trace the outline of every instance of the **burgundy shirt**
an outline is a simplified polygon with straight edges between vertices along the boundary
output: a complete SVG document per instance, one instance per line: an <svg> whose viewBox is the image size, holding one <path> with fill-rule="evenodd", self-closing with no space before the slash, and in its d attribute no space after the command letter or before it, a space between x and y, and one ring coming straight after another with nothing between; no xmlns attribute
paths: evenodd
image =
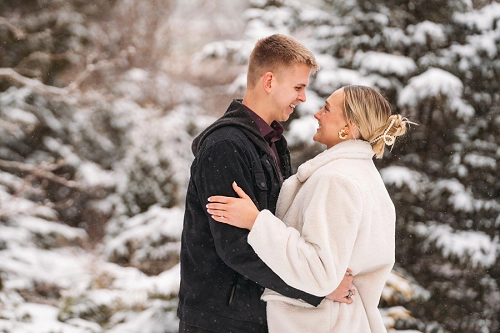
<svg viewBox="0 0 500 333"><path fill-rule="evenodd" d="M274 121L269 125L258 115L246 106L246 109L249 113L257 125L261 134L268 143L271 149L272 154L275 160L278 167L278 172L281 184L283 181L283 167L278 154L275 143L276 141L280 140L283 134L284 130L283 126L278 122Z"/></svg>

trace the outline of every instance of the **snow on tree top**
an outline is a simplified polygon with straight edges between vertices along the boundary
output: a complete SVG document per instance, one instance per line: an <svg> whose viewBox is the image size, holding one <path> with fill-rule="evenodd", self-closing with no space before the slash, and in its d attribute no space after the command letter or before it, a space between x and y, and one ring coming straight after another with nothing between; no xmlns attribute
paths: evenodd
<svg viewBox="0 0 500 333"><path fill-rule="evenodd" d="M353 65L368 72L377 72L384 75L391 75L406 76L411 74L417 70L417 66L414 60L408 57L372 51L367 52L359 51L355 55L353 61Z"/></svg>
<svg viewBox="0 0 500 333"><path fill-rule="evenodd" d="M420 104L423 100L445 96L449 106L453 111L457 112L457 115L462 118L468 118L474 115L474 109L462 100L463 84L459 78L449 72L436 68L431 68L422 74L414 77L409 80L409 84L401 91L397 102L400 107L408 106L415 107Z"/></svg>

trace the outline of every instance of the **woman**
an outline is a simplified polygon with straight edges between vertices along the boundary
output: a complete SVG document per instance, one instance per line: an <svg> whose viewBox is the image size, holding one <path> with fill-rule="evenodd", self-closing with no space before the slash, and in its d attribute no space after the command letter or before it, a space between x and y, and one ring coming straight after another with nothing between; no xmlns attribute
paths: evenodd
<svg viewBox="0 0 500 333"><path fill-rule="evenodd" d="M207 210L215 220L250 230L248 241L260 258L289 285L315 295L325 295L337 287L348 267L352 269L357 299L351 305L325 300L316 308L302 301L288 298L267 289L261 298L267 302L268 323L270 332L386 332L380 313L377 308L384 285L395 261L395 209L381 178L372 160L373 156L382 158L385 145L393 145L397 137L404 134L409 121L398 115L392 115L390 106L383 96L372 88L361 86L345 86L328 97L324 107L314 115L319 124L314 140L327 146L327 150L301 165L295 175L286 180L282 187L275 216L266 210L259 212L246 194L234 183L233 187L240 198L216 196L210 198Z"/></svg>

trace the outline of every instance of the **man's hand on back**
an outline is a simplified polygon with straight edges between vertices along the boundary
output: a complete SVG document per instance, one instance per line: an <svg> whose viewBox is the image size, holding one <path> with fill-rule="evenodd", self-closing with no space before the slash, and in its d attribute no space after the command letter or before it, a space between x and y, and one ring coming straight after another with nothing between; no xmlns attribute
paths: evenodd
<svg viewBox="0 0 500 333"><path fill-rule="evenodd" d="M326 298L337 302L345 303L350 304L354 301L352 297L356 292L352 284L354 276L351 273L353 272L348 268L346 272L343 279L337 289L330 294L326 296Z"/></svg>

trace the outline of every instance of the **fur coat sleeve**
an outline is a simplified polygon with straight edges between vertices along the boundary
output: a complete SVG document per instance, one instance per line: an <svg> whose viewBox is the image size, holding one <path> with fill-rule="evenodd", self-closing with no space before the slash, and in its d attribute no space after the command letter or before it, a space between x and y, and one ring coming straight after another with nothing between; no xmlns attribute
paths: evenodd
<svg viewBox="0 0 500 333"><path fill-rule="evenodd" d="M249 243L263 261L291 286L317 296L325 296L337 288L348 268L352 269L355 276L354 284L364 278L374 283L367 288L373 289L365 296L378 302L386 278L393 266L395 254L395 214L394 207L381 178L372 160L373 152L370 145L366 142L350 140L326 151L300 166L297 174L288 179L283 185L278 202L276 217L268 211L261 211L248 237Z"/></svg>
<svg viewBox="0 0 500 333"><path fill-rule="evenodd" d="M248 238L250 244L265 263L271 268L290 285L314 295L323 296L332 292L340 283L348 267L360 224L362 207L361 194L355 183L344 177L337 175L326 180L319 177L313 177L307 181L317 184L307 184L295 199L296 201L307 200L308 204L303 201L298 213L303 215L294 217L300 220L302 234L293 226L288 226L270 212L266 210L260 213ZM300 204L294 201L291 206ZM306 196L304 191L310 191Z"/></svg>

